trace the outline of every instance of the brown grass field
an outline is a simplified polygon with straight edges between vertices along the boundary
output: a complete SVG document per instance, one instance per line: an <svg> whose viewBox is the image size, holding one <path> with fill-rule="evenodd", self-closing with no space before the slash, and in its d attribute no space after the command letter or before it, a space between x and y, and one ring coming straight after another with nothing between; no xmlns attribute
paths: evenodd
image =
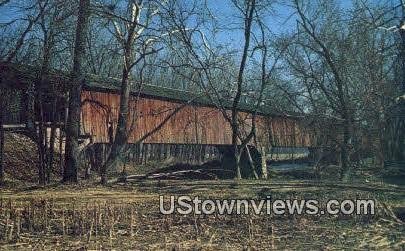
<svg viewBox="0 0 405 251"><path fill-rule="evenodd" d="M357 185L338 183L320 183L301 181L272 182L268 181L237 181L148 181L123 184L115 184L105 187L94 185L70 186L29 187L17 189L3 189L0 193L0 250L270 250L337 250L342 249L405 250L405 225L397 216L396 211L405 206L405 188L396 186L380 184L368 185L361 184ZM350 216L339 215L335 216L305 216L293 215L285 216L263 215L192 215L184 216L177 214L166 216L159 213L159 195L188 195L203 198L243 198L256 199L268 196L277 199L317 199L323 202L329 199L342 199L371 198L377 200L376 215Z"/></svg>

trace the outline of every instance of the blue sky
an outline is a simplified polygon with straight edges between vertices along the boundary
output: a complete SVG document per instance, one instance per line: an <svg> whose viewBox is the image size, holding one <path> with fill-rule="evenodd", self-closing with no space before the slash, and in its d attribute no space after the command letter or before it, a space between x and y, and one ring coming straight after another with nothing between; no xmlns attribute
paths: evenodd
<svg viewBox="0 0 405 251"><path fill-rule="evenodd" d="M294 30L296 26L296 18L290 16L293 14L294 10L285 3L290 1L285 0L283 1L273 1L275 2L279 2L272 5L273 12L266 16L266 22L268 26L274 34L279 35ZM232 16L236 14L236 9L232 5L231 1L213 0L207 0L209 8L218 19L221 24L227 28L232 21ZM226 43L230 43L234 46L240 46L240 42L243 38L243 32L235 30L234 31L226 30L219 35L218 39ZM393 6L399 3L399 0L367 0L371 4L386 4L389 6ZM349 9L352 5L353 0L335 0L343 9ZM331 0L324 0L329 1Z"/></svg>
<svg viewBox="0 0 405 251"><path fill-rule="evenodd" d="M232 4L230 0L226 1L220 0L207 0L208 6L213 14L217 19L221 26L224 26L224 30L217 35L217 39L221 42L229 44L232 47L240 47L243 39L243 32L240 30L230 30L227 28L231 27L235 20L234 16L237 16L237 11ZM265 17L267 26L270 28L272 33L279 35L283 33L287 33L295 29L296 23L295 17L290 17L293 13L293 9L284 4L289 1L284 1L284 3L279 3L282 1L273 1L278 3L273 4L271 13ZM343 8L348 8L351 6L352 0L337 0ZM234 25L235 27L238 25Z"/></svg>
<svg viewBox="0 0 405 251"><path fill-rule="evenodd" d="M229 30L228 28L235 22L236 10L234 6L232 6L231 0L206 0L209 8L213 14L217 19L219 24L225 28L218 35L219 42L228 43L233 47L239 46L243 36L243 32L240 30ZM277 35L282 33L291 31L295 29L296 21L295 17L289 18L293 12L293 10L285 4L288 0L273 1L278 3L272 5L273 12L266 16L266 22L271 31ZM12 3L5 7L4 6L0 8L0 23L5 23L17 17L20 13L17 12L12 8L13 0ZM371 3L380 3L385 2L390 5L397 4L400 0L367 0ZM344 8L350 8L353 0L335 0ZM19 0L14 0L14 3L23 3Z"/></svg>
<svg viewBox="0 0 405 251"><path fill-rule="evenodd" d="M219 16L221 15L228 16L232 15L233 9L230 4L230 0L208 0L208 4L211 10L215 12ZM282 20L286 18L291 12L291 10L283 4L275 4L274 6L277 17L273 17L277 21L275 26L274 26L276 30L281 29L282 25ZM14 18L18 15L13 8L9 8L10 4L7 5L0 8L0 22L6 22ZM350 7L352 0L338 0L343 7ZM17 3L21 0L14 0L14 3ZM371 2L377 2L380 0L371 0ZM13 0L12 2L11 6L13 4Z"/></svg>

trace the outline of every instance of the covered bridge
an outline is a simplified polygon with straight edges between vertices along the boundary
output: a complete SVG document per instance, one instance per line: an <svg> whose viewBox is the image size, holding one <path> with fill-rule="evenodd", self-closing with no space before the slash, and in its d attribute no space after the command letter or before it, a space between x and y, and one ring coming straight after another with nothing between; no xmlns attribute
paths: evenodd
<svg viewBox="0 0 405 251"><path fill-rule="evenodd" d="M218 155L218 149L231 145L231 128L220 110L202 93L196 93L146 84L139 86L135 84L131 95L129 121L130 135L129 144L133 143L160 124L178 107L182 108L173 116L155 133L144 140L143 144L130 145L133 149L131 159L136 162L172 157L187 161L192 160L201 161ZM81 133L84 138L89 138L91 143L99 154L105 155L109 144L114 136L113 132L117 122L120 97L120 80L111 78L103 79L96 76L88 75L82 93ZM257 122L257 136L252 144L258 145L269 153L273 149L293 149L289 152L294 153L294 149L304 149L310 146L314 139L310 132L302 124L299 118L285 114L272 111L269 107L264 106L258 111ZM0 97L7 100L3 102L5 111L5 124L10 128L25 124L27 101L26 95L28 84L37 79L38 69L28 66L8 64L1 64L0 68L1 88L4 93L9 93ZM54 71L46 77L47 85L45 95L57 96L54 103L48 101L53 99L44 98L43 115L45 122L55 119L55 114L51 115L52 105L56 107L56 114L61 136L63 139L63 127L67 112L66 87L70 81L67 73ZM254 110L249 104L241 103L238 108L240 112L240 118L244 128L248 131L251 123L250 117ZM230 102L224 101L223 105L226 109L230 109Z"/></svg>

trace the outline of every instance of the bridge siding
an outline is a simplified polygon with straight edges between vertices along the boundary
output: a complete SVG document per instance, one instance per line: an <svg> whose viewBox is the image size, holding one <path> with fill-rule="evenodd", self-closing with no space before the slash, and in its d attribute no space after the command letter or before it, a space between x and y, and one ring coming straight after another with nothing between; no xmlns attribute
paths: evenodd
<svg viewBox="0 0 405 251"><path fill-rule="evenodd" d="M161 129L143 143L189 144L227 145L231 144L231 128L219 110L213 107L205 107L188 105L171 118ZM108 143L109 139L108 132L108 121L112 121L115 129L118 116L120 98L118 94L92 91L83 91L82 96L83 105L82 110L82 133L87 133L92 135L95 143ZM268 147L271 140L273 145L282 146L310 146L310 139L309 135L304 128L302 128L297 120L283 117L271 117L257 116L257 138L260 144ZM168 116L175 109L182 104L176 102L142 97L136 102L134 97L130 104L130 115L129 123L136 116L134 128L130 135L129 143L133 143L146 133L154 128ZM244 126L247 131L251 127L250 114L241 111L240 115L242 120L246 123Z"/></svg>

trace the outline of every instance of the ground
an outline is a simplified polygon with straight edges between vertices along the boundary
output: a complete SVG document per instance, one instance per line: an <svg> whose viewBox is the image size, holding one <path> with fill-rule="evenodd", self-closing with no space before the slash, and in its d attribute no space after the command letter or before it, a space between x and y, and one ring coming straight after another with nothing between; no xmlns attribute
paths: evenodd
<svg viewBox="0 0 405 251"><path fill-rule="evenodd" d="M60 185L60 165L55 165L52 175L52 184L45 187L37 187L37 166L35 147L30 141L21 135L7 134L5 158L6 168L6 186L0 189L0 250L267 250L300 250L305 249L340 250L344 249L405 250L405 226L403 222L405 215L405 176L403 168L382 170L369 162L365 162L355 168L349 181L343 183L338 181L338 166L328 166L317 172L311 167L281 168L272 165L269 171L270 179L265 181L249 180L237 181L231 180L133 180L126 183L113 182L105 187L97 185L99 177L95 172L91 178L78 185ZM269 195L273 199L317 199L324 205L329 198L339 200L360 198L373 199L376 203L376 214L356 216L301 215L279 216L263 214L235 215L162 215L159 211L159 195L176 195L198 196L202 199L265 199ZM127 167L128 174L144 174L162 167L162 163L149 163L148 165Z"/></svg>
<svg viewBox="0 0 405 251"><path fill-rule="evenodd" d="M405 226L395 213L397 209L405 207L405 188L401 186L382 184L349 184L334 182L294 181L225 181L139 181L123 184L117 183L104 187L93 185L60 186L11 188L1 190L0 228L3 232L0 250L24 250L28 249L41 250L119 250L238 250L327 249L386 249L403 250L405 246ZM371 198L377 201L376 215L358 216L313 216L235 215L217 215L203 216L195 215L181 216L177 214L165 216L159 212L159 195L178 195L200 196L200 198L246 198L253 199L270 197L282 199L316 199L323 201L334 198L339 199ZM8 221L10 227L5 230Z"/></svg>

